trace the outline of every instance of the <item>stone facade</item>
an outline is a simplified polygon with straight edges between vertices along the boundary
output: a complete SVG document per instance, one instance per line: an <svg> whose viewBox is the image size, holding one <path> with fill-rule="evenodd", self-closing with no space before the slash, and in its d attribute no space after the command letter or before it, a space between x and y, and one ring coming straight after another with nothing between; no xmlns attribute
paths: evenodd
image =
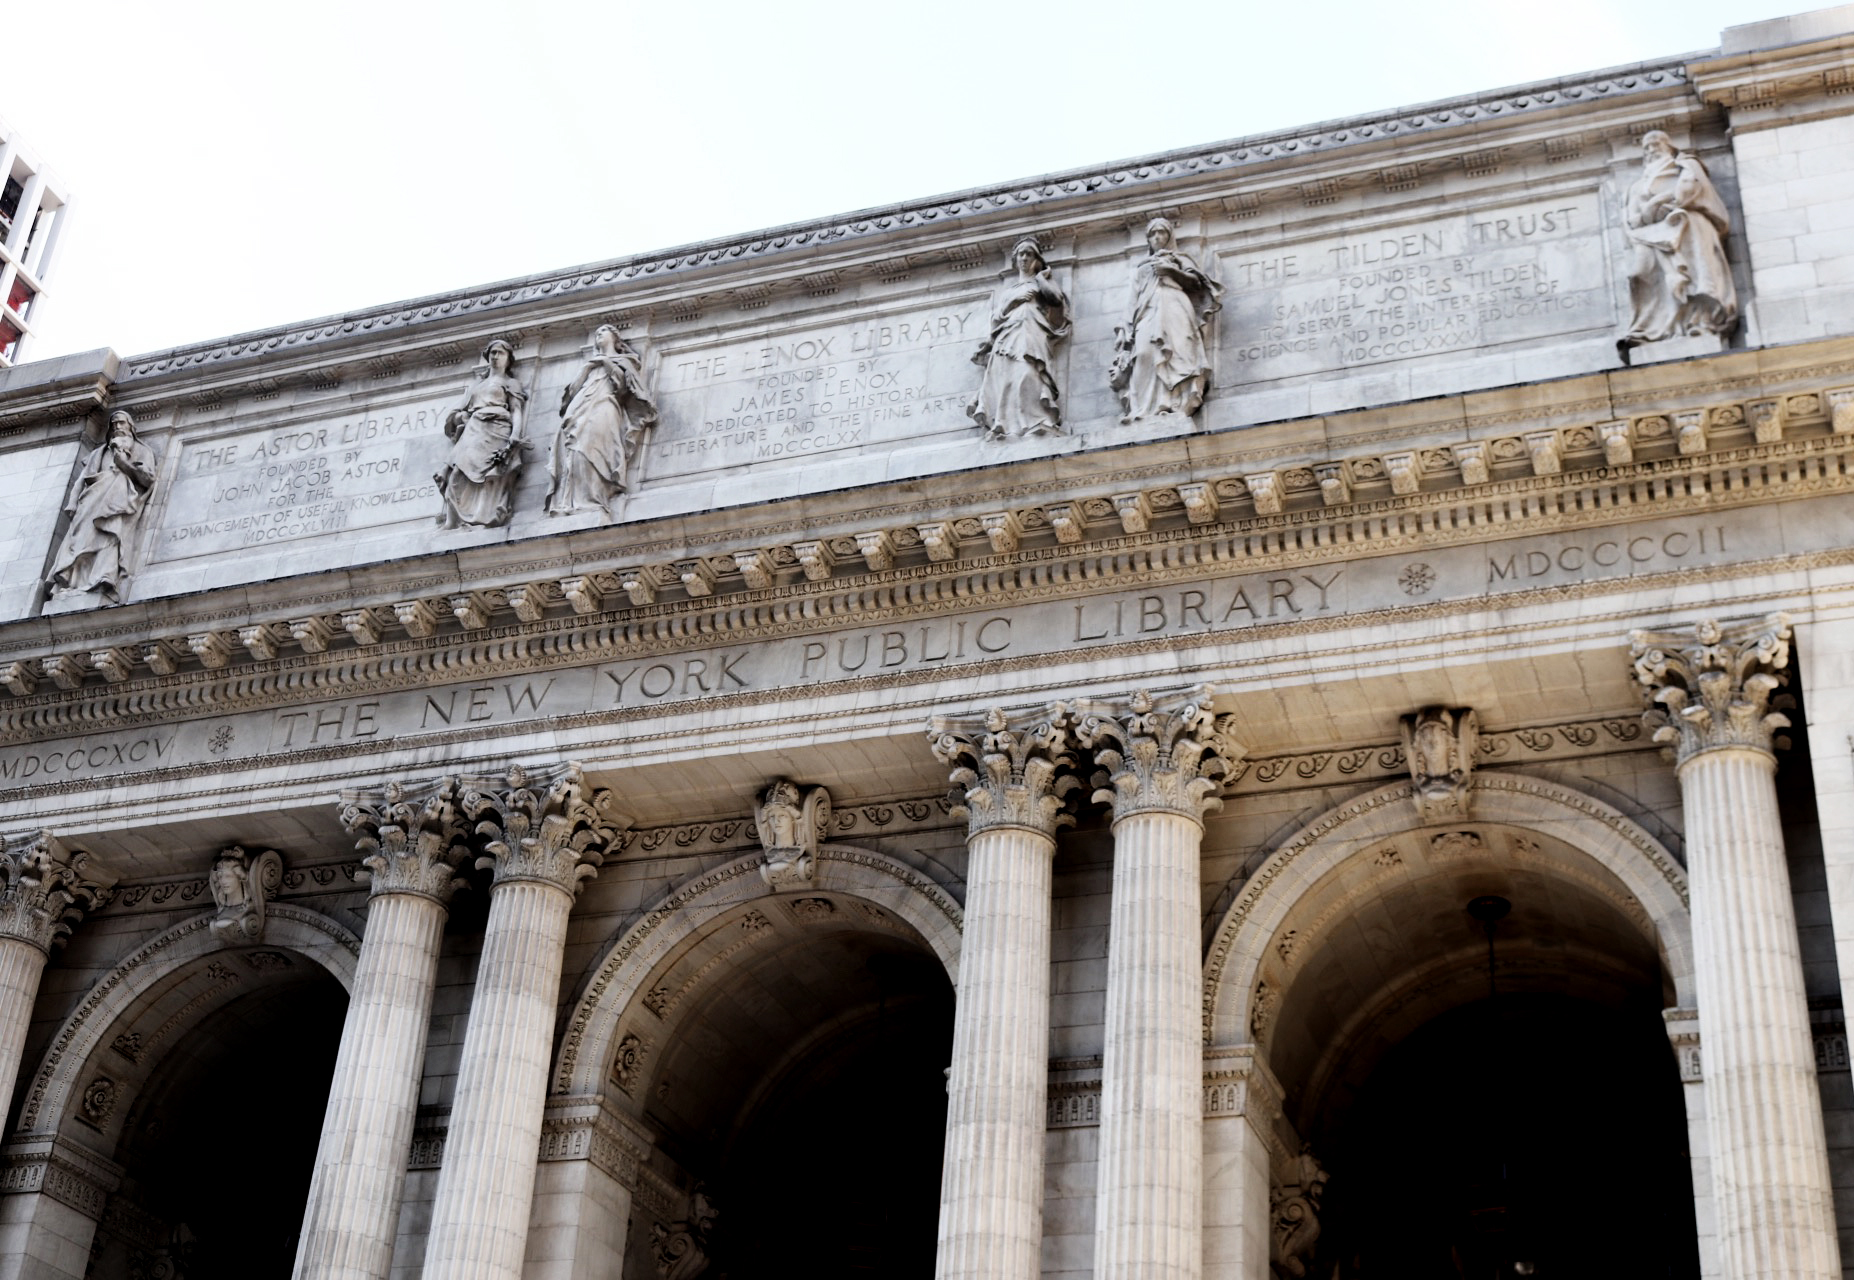
<svg viewBox="0 0 1854 1280"><path fill-rule="evenodd" d="M631 258L124 360L107 351L0 371L0 831L0 1076L15 1080L0 1172L0 1277L603 1278L852 1274L1213 1280L1442 1274L1838 1276L1854 1226L1854 1106L1844 1016L1854 941L1854 8L1728 30L1720 50ZM1624 1169L1625 1194L1590 1212L1591 1168Z"/></svg>

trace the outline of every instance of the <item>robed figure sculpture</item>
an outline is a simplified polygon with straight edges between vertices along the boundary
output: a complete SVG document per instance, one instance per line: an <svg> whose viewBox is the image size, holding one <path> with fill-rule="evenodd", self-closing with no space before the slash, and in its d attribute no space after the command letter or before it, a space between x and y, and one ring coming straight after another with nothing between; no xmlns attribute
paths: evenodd
<svg viewBox="0 0 1854 1280"><path fill-rule="evenodd" d="M126 410L111 414L108 440L89 455L63 510L72 518L47 580L54 597L96 591L109 603L118 603L128 576L126 547L155 483L155 458L151 450L137 440L134 420Z"/></svg>
<svg viewBox="0 0 1854 1280"><path fill-rule="evenodd" d="M552 482L545 504L551 515L566 515L585 510L600 510L610 515L610 502L629 487L633 460L642 434L659 420L657 407L644 379L641 359L612 325L602 325L592 333L588 358L563 392L560 410L561 422L554 441L550 463Z"/></svg>
<svg viewBox="0 0 1854 1280"><path fill-rule="evenodd" d="M1051 368L1055 345L1070 333L1067 296L1051 277L1037 241L1026 237L1012 248L1008 278L993 292L989 333L972 358L985 370L976 398L968 406L968 414L992 440L1061 433L1062 427L1058 391Z"/></svg>
<svg viewBox="0 0 1854 1280"><path fill-rule="evenodd" d="M1131 312L1127 325L1116 327L1116 354L1110 370L1110 385L1120 394L1124 423L1164 414L1191 415L1200 407L1209 385L1211 368L1204 332L1210 317L1220 309L1220 286L1208 277L1189 256L1176 249L1174 227L1168 219L1162 217L1151 220L1146 231L1148 254L1135 269Z"/></svg>
<svg viewBox="0 0 1854 1280"><path fill-rule="evenodd" d="M486 346L478 379L468 389L464 402L447 415L444 432L453 443L442 470L433 476L444 503L437 522L447 530L464 526L499 527L507 524L513 512L515 489L528 445L522 431L527 393L516 377L513 347L500 337Z"/></svg>
<svg viewBox="0 0 1854 1280"><path fill-rule="evenodd" d="M1676 152L1667 133L1652 129L1642 138L1643 172L1629 188L1624 201L1625 227L1633 249L1628 270L1632 311L1629 327L1619 342L1625 347L1677 337L1728 334L1738 321L1738 303L1724 246L1729 227L1728 210L1697 156Z"/></svg>

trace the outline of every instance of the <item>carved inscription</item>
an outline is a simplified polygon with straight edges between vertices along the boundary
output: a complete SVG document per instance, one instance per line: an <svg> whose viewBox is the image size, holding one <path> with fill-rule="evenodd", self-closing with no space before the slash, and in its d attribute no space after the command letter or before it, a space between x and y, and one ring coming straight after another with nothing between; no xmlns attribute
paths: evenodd
<svg viewBox="0 0 1854 1280"><path fill-rule="evenodd" d="M445 405L435 401L201 440L183 445L161 529L149 554L158 561L212 554L430 517L435 490L432 478L447 444L441 432Z"/></svg>
<svg viewBox="0 0 1854 1280"><path fill-rule="evenodd" d="M964 302L938 303L842 325L770 333L761 338L666 351L660 373L663 419L650 449L652 476L674 476L771 460L799 458L970 426L963 407L971 395L970 349L987 331L986 301L976 298Z"/></svg>
<svg viewBox="0 0 1854 1280"><path fill-rule="evenodd" d="M1405 581L1413 564L1424 568L1425 601L1491 598L1544 587L1591 583L1806 550L1753 510L1637 524L1616 529L1426 549L1421 553L1279 570L1062 600L1029 601L1013 607L885 623L829 633L792 636L299 706L209 717L154 729L0 748L0 790L202 763L321 751L377 741L494 731L498 726L580 715L673 706L723 697L950 669L991 661L1079 656L1106 646L1226 636L1242 631L1409 606ZM1826 545L1835 542L1841 524L1827 518L1795 524Z"/></svg>
<svg viewBox="0 0 1854 1280"><path fill-rule="evenodd" d="M1311 242L1259 255L1230 254L1223 259L1227 316L1221 330L1231 359L1223 375L1241 383L1350 368L1607 327L1613 323L1613 304L1595 196L1575 195Z"/></svg>

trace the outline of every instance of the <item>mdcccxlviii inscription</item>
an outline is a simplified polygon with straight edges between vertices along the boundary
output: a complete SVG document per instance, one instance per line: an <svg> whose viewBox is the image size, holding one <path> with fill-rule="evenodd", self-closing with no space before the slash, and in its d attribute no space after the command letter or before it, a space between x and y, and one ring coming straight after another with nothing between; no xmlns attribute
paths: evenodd
<svg viewBox="0 0 1854 1280"><path fill-rule="evenodd" d="M658 375L663 415L649 451L651 477L677 476L771 460L800 458L972 426L964 411L976 382L969 356L987 330L987 301L977 297L953 303L935 302L857 322L768 334L761 338L665 350Z"/></svg>
<svg viewBox="0 0 1854 1280"><path fill-rule="evenodd" d="M434 401L359 412L345 417L249 431L183 443L159 535L152 540L150 556L153 561L175 560L413 520L429 520L435 503L433 476L447 446L442 430L446 402Z"/></svg>
<svg viewBox="0 0 1854 1280"><path fill-rule="evenodd" d="M1350 368L1606 327L1613 324L1614 301L1596 196L1582 194L1307 242L1261 255L1226 254L1222 262L1227 314L1221 330L1231 363L1224 365L1224 377L1242 383Z"/></svg>

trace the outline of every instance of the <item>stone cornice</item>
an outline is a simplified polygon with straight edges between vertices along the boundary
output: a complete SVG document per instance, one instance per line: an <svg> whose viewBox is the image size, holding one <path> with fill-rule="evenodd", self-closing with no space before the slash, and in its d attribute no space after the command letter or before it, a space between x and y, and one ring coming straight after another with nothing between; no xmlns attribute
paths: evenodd
<svg viewBox="0 0 1854 1280"><path fill-rule="evenodd" d="M1806 100L1821 99L1828 110L1817 114L1854 114L1854 103L1843 96L1854 92L1854 34L1843 35L1774 49L1753 51L1697 61L1687 67L1695 91L1706 104L1730 108L1734 133L1794 122L1793 108Z"/></svg>
<svg viewBox="0 0 1854 1280"><path fill-rule="evenodd" d="M1515 122L1552 118L1606 104L1687 100L1686 70L1677 59L1621 67L1164 153L755 232L316 319L295 325L128 358L124 364L130 386L216 366L249 365L309 349L340 350L418 330L447 333L478 317L505 326L539 305L584 298L626 311L651 304L660 282L679 293L746 265L789 275L792 283L826 268L818 253L879 246L884 242L957 266L976 257L956 242L1026 214L1057 217L1077 202L1178 206L1239 175L1246 177L1335 155L1369 155L1419 139L1452 140L1463 164L1486 151L1485 135ZM759 301L767 284L753 280L743 282ZM720 300L738 303L724 284ZM1543 137L1536 140L1541 158L1547 158Z"/></svg>
<svg viewBox="0 0 1854 1280"><path fill-rule="evenodd" d="M325 696L337 688L389 687L393 678L521 669L782 634L1050 593L1074 594L1166 577L1200 576L1210 562L1246 571L1447 544L1452 539L1674 513L1699 500L1716 507L1838 489L1847 483L1854 434L1854 386L1731 397L1744 378L1724 377L1706 406L1666 410L1667 395L1626 417L1292 466L1206 453L1195 480L1180 483L1177 461L1072 476L1065 470L984 492L952 510L926 499L868 509L874 529L825 516L822 529L797 518L723 535L706 546L665 538L585 559L566 541L551 556L489 557L466 579L453 558L395 565L413 595L396 599L368 589L366 573L348 574L268 615L224 608L249 592L212 593L193 607L166 600L15 624L0 645L0 681L14 696L0 718L0 731L31 733L133 714L235 709L280 696ZM738 559L743 544L763 554L772 585L751 587ZM638 554L646 547L680 547L684 556L647 561ZM684 574L702 578L704 594L691 595ZM986 520L991 501L1011 520Z"/></svg>

